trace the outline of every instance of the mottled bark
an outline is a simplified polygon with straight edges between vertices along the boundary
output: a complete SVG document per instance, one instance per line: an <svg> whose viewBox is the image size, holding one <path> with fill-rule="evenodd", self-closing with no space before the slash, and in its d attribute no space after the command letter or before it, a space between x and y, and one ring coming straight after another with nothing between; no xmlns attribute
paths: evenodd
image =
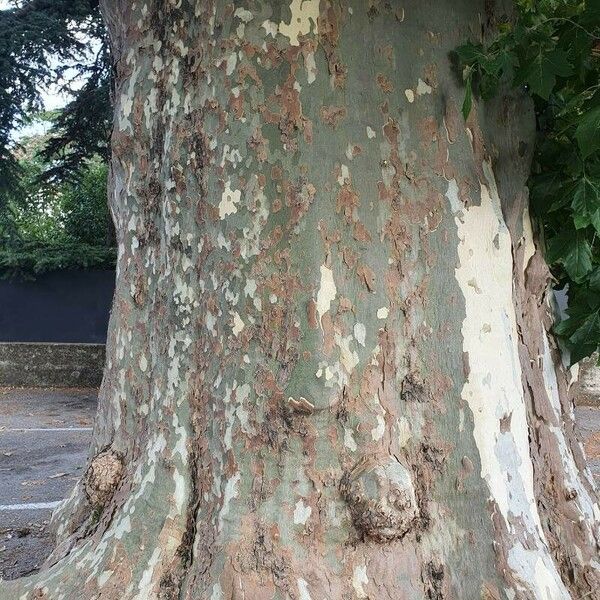
<svg viewBox="0 0 600 600"><path fill-rule="evenodd" d="M104 8L118 60L111 203L121 248L107 364L89 469L56 519L60 544L41 574L0 587L1 598L204 599L537 599L600 598L600 510L573 426L568 377L549 331L553 320L548 271L531 230L526 188L534 126L530 101L517 90L476 108L465 124L459 110L463 93L448 55L461 41L484 34L497 16L493 3L472 1L196 0L105 1Z"/></svg>

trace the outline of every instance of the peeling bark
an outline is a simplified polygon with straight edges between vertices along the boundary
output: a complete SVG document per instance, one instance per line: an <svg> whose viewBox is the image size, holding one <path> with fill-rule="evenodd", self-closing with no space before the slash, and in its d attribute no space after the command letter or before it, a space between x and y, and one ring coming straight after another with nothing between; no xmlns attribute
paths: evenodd
<svg viewBox="0 0 600 600"><path fill-rule="evenodd" d="M88 471L54 518L59 544L43 571L24 580L0 584L0 599L208 599L561 599L600 598L600 508L573 423L569 376L549 333L554 315L547 273L529 218L526 186L534 124L530 102L517 90L475 110L465 124L460 115L462 90L450 62L449 51L492 21L493 3L472 1L439 3L332 0L248 1L192 0L133 2L103 1L115 52L117 80L111 203L119 242L118 277L108 345L108 358Z"/></svg>

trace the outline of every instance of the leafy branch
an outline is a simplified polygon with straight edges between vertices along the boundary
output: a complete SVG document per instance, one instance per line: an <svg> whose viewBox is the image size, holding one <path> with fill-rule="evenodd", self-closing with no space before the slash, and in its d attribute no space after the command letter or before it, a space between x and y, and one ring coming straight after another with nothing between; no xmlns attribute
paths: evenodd
<svg viewBox="0 0 600 600"><path fill-rule="evenodd" d="M600 249L598 241L600 224L600 0L518 0L516 18L499 26L496 36L487 44L469 42L457 48L456 53L463 69L463 80L466 87L462 110L465 120L470 115L475 97L484 101L496 95L502 82L524 87L534 99L537 118L537 138L530 187L533 213L543 231L546 256L559 287L568 286L569 305L566 318L555 327L555 333L560 336L569 350L572 364L600 349Z"/></svg>

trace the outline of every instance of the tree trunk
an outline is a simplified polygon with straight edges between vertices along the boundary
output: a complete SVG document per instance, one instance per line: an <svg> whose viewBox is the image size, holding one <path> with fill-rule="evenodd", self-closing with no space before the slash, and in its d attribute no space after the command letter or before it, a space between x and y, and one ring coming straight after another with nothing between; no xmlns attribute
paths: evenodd
<svg viewBox="0 0 600 600"><path fill-rule="evenodd" d="M42 573L1 587L1 598L88 599L324 600L329 599L600 599L600 508L573 424L568 377L550 334L553 310L548 271L531 230L526 187L534 133L533 107L523 91L507 91L496 101L477 105L466 123L460 113L463 91L448 55L458 44L485 34L504 13L490 1L277 0L104 0L116 60L117 81L111 199L120 248L106 370L88 471L56 518L59 545Z"/></svg>

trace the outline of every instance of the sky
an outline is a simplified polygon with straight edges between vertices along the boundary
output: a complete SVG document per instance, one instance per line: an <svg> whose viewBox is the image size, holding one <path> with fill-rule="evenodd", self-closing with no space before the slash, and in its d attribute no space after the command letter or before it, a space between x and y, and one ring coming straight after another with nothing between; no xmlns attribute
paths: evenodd
<svg viewBox="0 0 600 600"><path fill-rule="evenodd" d="M65 95L60 93L58 86L50 86L49 88L41 90L41 95L45 110L52 110L62 108L67 102L69 98ZM21 128L14 132L13 136L15 140L28 136L42 134L48 129L49 125L48 123L37 122ZM0 0L0 11L11 7L11 3L7 0Z"/></svg>

